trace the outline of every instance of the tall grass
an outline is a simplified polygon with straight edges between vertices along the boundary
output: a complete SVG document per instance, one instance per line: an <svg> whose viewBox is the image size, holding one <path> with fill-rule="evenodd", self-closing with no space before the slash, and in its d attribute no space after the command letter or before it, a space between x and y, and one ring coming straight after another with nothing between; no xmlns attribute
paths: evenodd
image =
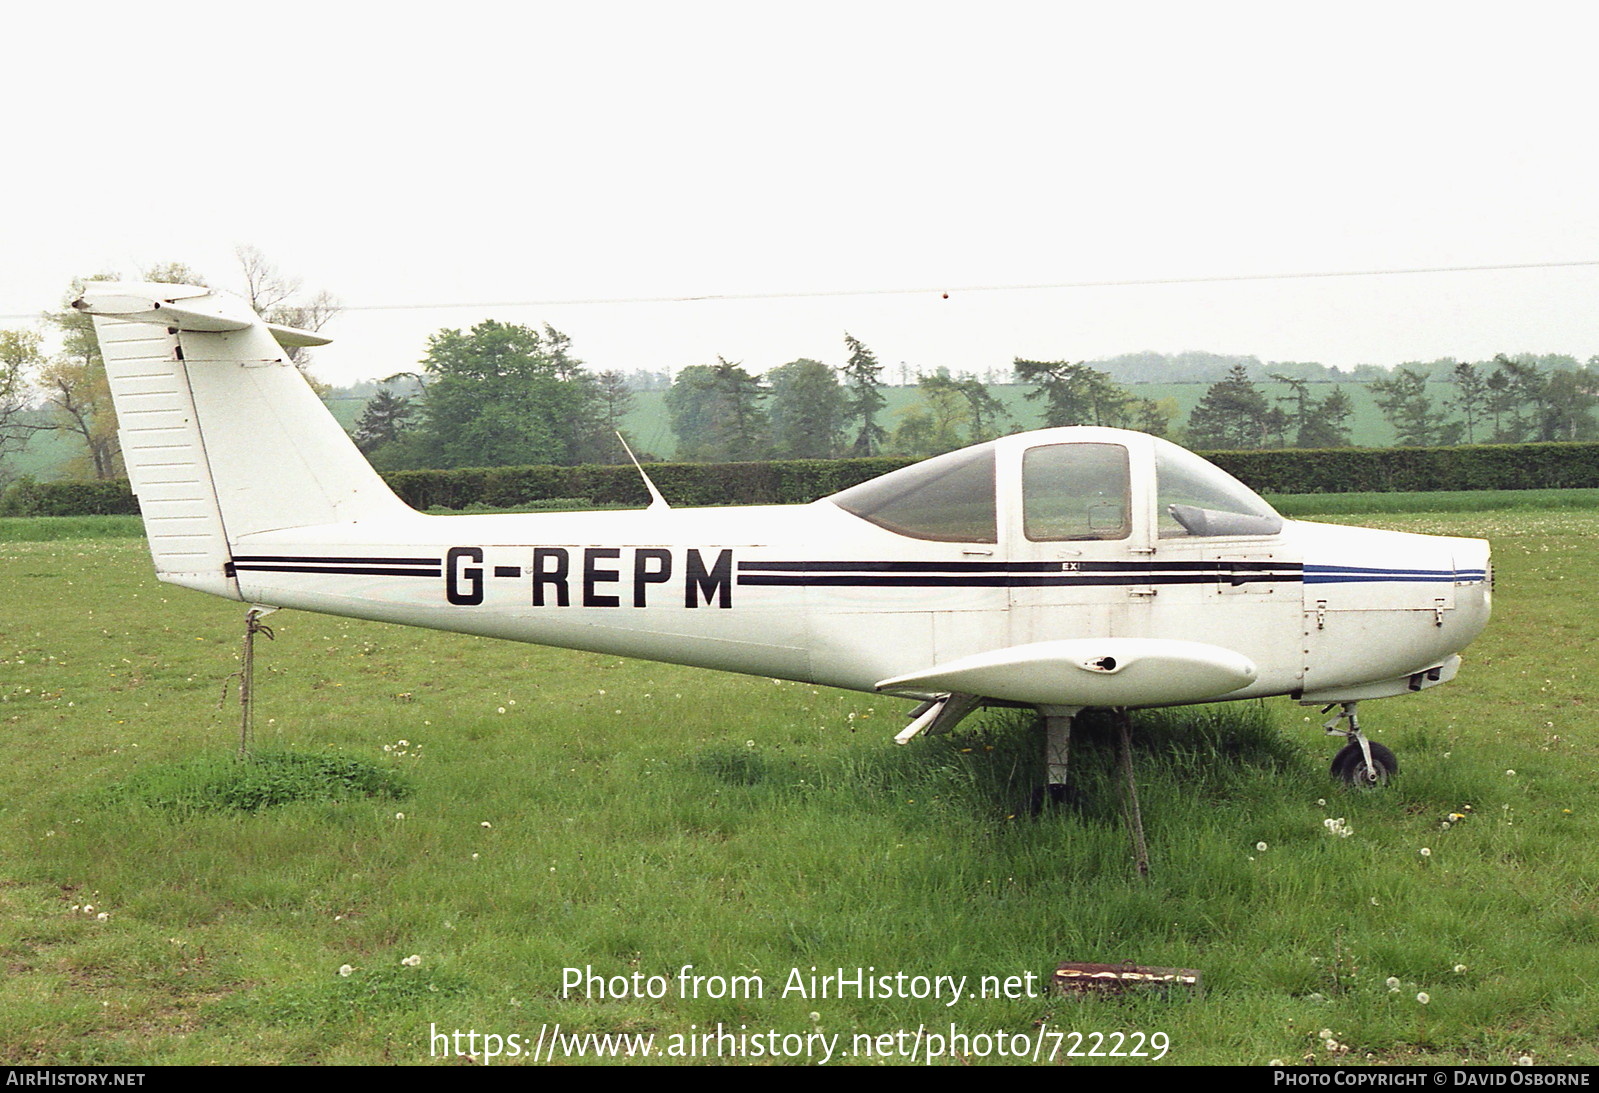
<svg viewBox="0 0 1599 1093"><path fill-rule="evenodd" d="M1356 1062L1599 1062L1590 1016L1599 1010L1599 884L1592 867L1599 789L1592 777L1599 686L1584 659L1597 634L1582 578L1595 561L1599 515L1559 511L1376 516L1384 526L1494 538L1497 617L1449 686L1361 709L1365 726L1400 755L1404 773L1383 791L1349 792L1330 781L1319 713L1278 701L1139 714L1134 758L1153 867L1147 879L1133 868L1110 726L1085 717L1073 735L1074 802L1036 815L1028 808L1042 763L1038 730L1028 717L992 711L949 736L893 746L905 703L799 685L286 612L274 618L277 641L258 649L256 734L264 750L355 758L411 787L405 800L340 793L253 810L148 808L116 797L177 766L232 763L237 714L219 703L223 679L236 670L242 607L158 585L138 539L7 542L0 553L0 755L10 776L0 815L0 1058L16 1063L426 1063L432 1026L531 1035L558 1021L567 1032L680 1034L710 1028L861 1034L904 1030L1165 1032L1173 1063ZM1044 977L1063 959L1199 968L1205 993L1077 1001L1048 996L942 999L783 996L791 977L872 967L880 973ZM568 967L610 977L659 973L673 984L664 998L602 997L561 987ZM686 964L705 977L754 976L762 997L685 996L675 976Z"/></svg>

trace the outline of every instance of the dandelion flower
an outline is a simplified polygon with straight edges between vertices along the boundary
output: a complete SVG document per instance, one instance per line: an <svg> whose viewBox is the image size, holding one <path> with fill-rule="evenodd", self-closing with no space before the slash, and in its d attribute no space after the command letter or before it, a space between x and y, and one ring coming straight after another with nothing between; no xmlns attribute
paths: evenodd
<svg viewBox="0 0 1599 1093"><path fill-rule="evenodd" d="M1513 769L1507 769L1505 773L1507 777L1515 777L1517 772Z"/></svg>
<svg viewBox="0 0 1599 1093"><path fill-rule="evenodd" d="M493 827L489 821L483 821L479 823L481 827L486 829Z"/></svg>
<svg viewBox="0 0 1599 1093"><path fill-rule="evenodd" d="M1387 977L1386 984L1390 990L1398 990L1401 984L1399 978L1390 976L1392 977Z"/></svg>
<svg viewBox="0 0 1599 1093"><path fill-rule="evenodd" d="M1533 1059L1528 1055L1523 1055L1518 1058L1518 1065L1525 1066L1529 1066L1533 1065Z"/></svg>
<svg viewBox="0 0 1599 1093"><path fill-rule="evenodd" d="M402 959L401 964L408 967L415 967L420 965L422 958L417 954L414 954Z"/></svg>
<svg viewBox="0 0 1599 1093"><path fill-rule="evenodd" d="M1418 1003L1425 1005L1430 1003L1430 995L1426 992L1420 992L1415 996Z"/></svg>
<svg viewBox="0 0 1599 1093"><path fill-rule="evenodd" d="M1467 966L1463 964L1456 964L1453 969L1456 974L1461 974L1467 971Z"/></svg>
<svg viewBox="0 0 1599 1093"><path fill-rule="evenodd" d="M89 913L93 913L95 909L92 904L86 904L83 908L83 912L87 914Z"/></svg>
<svg viewBox="0 0 1599 1093"><path fill-rule="evenodd" d="M109 916L108 912L101 912L96 916L97 920L103 922L108 920Z"/></svg>
<svg viewBox="0 0 1599 1093"><path fill-rule="evenodd" d="M809 1012L809 1019L814 1023L820 1022L820 1014L816 1011Z"/></svg>
<svg viewBox="0 0 1599 1093"><path fill-rule="evenodd" d="M405 813L401 812L397 812L395 815L395 820L403 820L406 818Z"/></svg>
<svg viewBox="0 0 1599 1093"><path fill-rule="evenodd" d="M1332 1030L1324 1028L1318 1034L1318 1038L1325 1040L1332 1039L1333 1035Z"/></svg>
<svg viewBox="0 0 1599 1093"><path fill-rule="evenodd" d="M353 967L347 963L339 967L338 971L338 975L342 977L349 977L353 972Z"/></svg>
<svg viewBox="0 0 1599 1093"><path fill-rule="evenodd" d="M1427 847L1422 847L1419 852L1421 856L1425 858L1431 856L1432 850Z"/></svg>
<svg viewBox="0 0 1599 1093"><path fill-rule="evenodd" d="M1268 849L1268 845L1264 840L1256 843L1256 848L1258 852L1264 852Z"/></svg>

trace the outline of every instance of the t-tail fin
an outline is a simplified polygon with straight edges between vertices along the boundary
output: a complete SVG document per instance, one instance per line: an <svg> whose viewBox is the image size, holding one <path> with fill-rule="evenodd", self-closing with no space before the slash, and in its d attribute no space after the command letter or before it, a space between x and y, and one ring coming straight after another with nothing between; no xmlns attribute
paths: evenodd
<svg viewBox="0 0 1599 1093"><path fill-rule="evenodd" d="M345 434L283 351L282 345L325 344L322 336L264 322L238 297L204 288L142 283L91 282L73 306L93 316L118 417L122 452L132 487L138 498L157 571L162 580L241 600L232 572L232 545L248 535L297 527L363 523L410 514Z"/></svg>

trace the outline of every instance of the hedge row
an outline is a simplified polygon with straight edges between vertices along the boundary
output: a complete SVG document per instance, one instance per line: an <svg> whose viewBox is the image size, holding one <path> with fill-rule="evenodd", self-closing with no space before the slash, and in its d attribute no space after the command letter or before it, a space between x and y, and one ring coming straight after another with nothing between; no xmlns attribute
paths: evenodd
<svg viewBox="0 0 1599 1093"><path fill-rule="evenodd" d="M596 504L645 505L650 500L637 470L630 465L586 465L573 467L542 466L395 472L385 476L398 495L413 507L461 509L474 503L498 509L554 498L585 498ZM911 463L909 459L880 457L848 460L801 460L716 464L654 464L648 468L651 479L672 505L686 507L728 504L783 504L808 502Z"/></svg>
<svg viewBox="0 0 1599 1093"><path fill-rule="evenodd" d="M1437 448L1337 449L1318 451L1247 451L1200 453L1262 493L1421 492L1448 490L1500 490L1599 487L1599 443L1543 443L1515 445L1477 445Z"/></svg>
<svg viewBox="0 0 1599 1093"><path fill-rule="evenodd" d="M1411 448L1210 452L1205 456L1257 490L1266 493L1319 493L1599 487L1599 443ZM582 498L596 504L643 505L650 499L634 467L588 465L573 467L544 466L395 472L386 477L399 496L415 508L511 508L555 498ZM654 464L648 471L661 492L675 506L806 503L910 463L909 459L881 457L867 459L778 461L722 464ZM136 514L139 510L125 480L37 482L24 478L0 495L0 515L42 516Z"/></svg>
<svg viewBox="0 0 1599 1093"><path fill-rule="evenodd" d="M37 482L27 476L15 482L0 495L0 516L138 515L139 509L126 479Z"/></svg>

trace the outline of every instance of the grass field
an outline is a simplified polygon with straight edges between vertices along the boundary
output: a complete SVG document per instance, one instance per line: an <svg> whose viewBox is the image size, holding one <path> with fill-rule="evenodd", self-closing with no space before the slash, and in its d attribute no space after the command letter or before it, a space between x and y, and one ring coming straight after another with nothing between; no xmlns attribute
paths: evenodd
<svg viewBox="0 0 1599 1093"><path fill-rule="evenodd" d="M1329 516L1403 530L1489 536L1496 550L1496 616L1454 683L1415 697L1363 705L1363 724L1398 753L1403 773L1383 792L1335 789L1317 713L1283 702L1165 712L1138 720L1138 775L1154 870L1146 880L1132 869L1106 741L1073 748L1085 804L1034 819L1024 807L1038 774L1038 743L1024 719L993 715L957 737L894 747L903 701L284 611L258 650L256 748L302 765L357 760L402 797L348 791L256 811L162 804L173 781L193 789L233 763L239 713L223 684L238 667L241 606L158 584L133 526L0 522L0 752L10 779L0 809L0 1054L4 1063L426 1063L442 1050L430 1031L492 1033L538 1041L540 1033L653 1035L658 1054L716 1026L818 1057L834 1035L835 1062L883 1062L881 1034L925 1054L938 1034L963 1062L997 1061L1025 1035L1047 1055L1074 1047L1066 1032L1121 1034L1096 1046L1163 1053L1162 1062L1599 1063L1599 778L1591 572L1599 554L1599 511L1561 508ZM1204 994L1075 1002L1052 997L974 997L983 977L1044 976L1063 959L1199 968ZM813 973L969 977L961 1000L783 996ZM663 998L598 998L562 988L567 968L613 977L662 976ZM737 977L762 997L706 997ZM594 1061L563 1039L556 1062ZM298 783L264 763L267 781Z"/></svg>

